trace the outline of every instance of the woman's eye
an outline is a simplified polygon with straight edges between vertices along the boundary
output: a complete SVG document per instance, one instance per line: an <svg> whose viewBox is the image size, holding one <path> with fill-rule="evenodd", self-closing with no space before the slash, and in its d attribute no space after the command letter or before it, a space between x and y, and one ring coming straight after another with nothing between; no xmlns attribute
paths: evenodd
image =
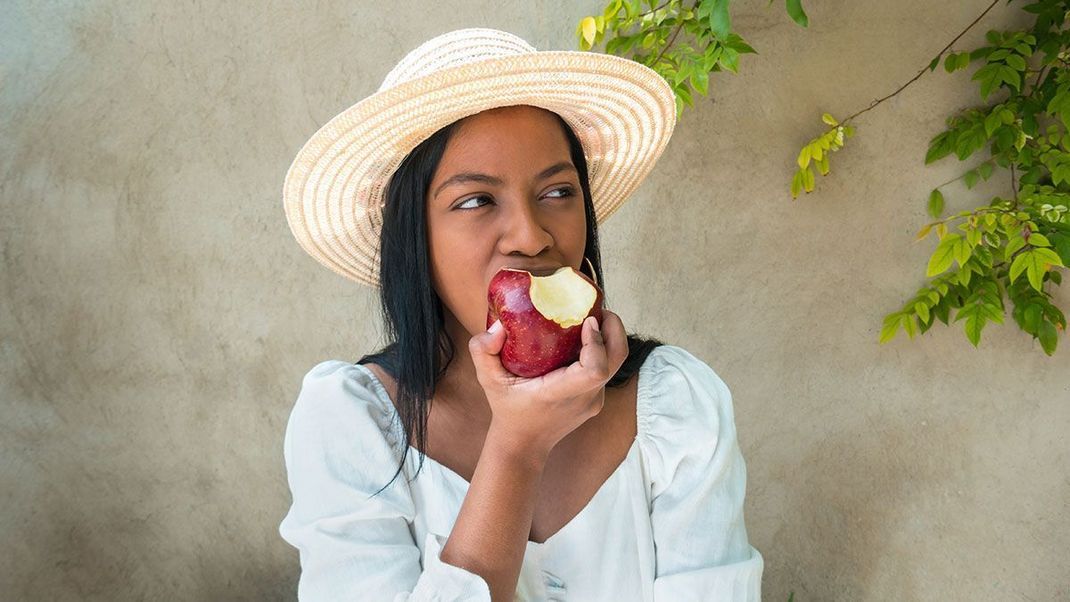
<svg viewBox="0 0 1070 602"><path fill-rule="evenodd" d="M556 192L561 192L562 194L554 198L567 198L573 196L573 191L571 187L565 186L567 187L563 187L555 189L550 192L552 194Z"/></svg>
<svg viewBox="0 0 1070 602"><path fill-rule="evenodd" d="M465 206L474 201L484 200L488 200L491 198L483 194L478 196L471 197L455 206L455 209L468 210L476 209L482 206L481 204L471 205L467 207ZM572 187L565 186L551 190L547 195L552 195L551 198L562 199L572 197L574 193Z"/></svg>
<svg viewBox="0 0 1070 602"><path fill-rule="evenodd" d="M456 209L461 209L465 210L478 208L477 206L467 207L463 207L468 203L482 199L488 199L489 197L480 195L480 196L472 197L462 202L455 206Z"/></svg>

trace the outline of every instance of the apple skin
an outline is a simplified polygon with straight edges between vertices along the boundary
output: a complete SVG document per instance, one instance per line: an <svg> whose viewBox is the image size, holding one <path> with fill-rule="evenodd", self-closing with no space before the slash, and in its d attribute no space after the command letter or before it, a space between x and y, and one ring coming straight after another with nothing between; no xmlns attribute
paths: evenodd
<svg viewBox="0 0 1070 602"><path fill-rule="evenodd" d="M530 295L531 278L536 277L528 271L503 267L492 279L488 287L488 302L487 329L499 318L508 336L499 355L504 368L518 376L528 378L538 377L577 360L582 346L582 322L573 326L565 328L553 320L545 317L533 304ZM595 301L585 317L594 315L601 327L603 316L603 291L585 274L571 267L572 271L588 282L596 291Z"/></svg>

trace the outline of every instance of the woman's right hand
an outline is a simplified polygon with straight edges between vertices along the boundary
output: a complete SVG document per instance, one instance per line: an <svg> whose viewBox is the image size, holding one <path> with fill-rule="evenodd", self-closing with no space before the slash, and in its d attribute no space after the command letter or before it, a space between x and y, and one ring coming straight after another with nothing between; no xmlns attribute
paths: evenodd
<svg viewBox="0 0 1070 602"><path fill-rule="evenodd" d="M507 336L499 321L487 331L470 338L469 348L479 381L486 395L493 414L490 428L494 435L505 441L517 452L544 459L558 442L584 422L600 412L604 403L605 385L616 373L628 355L627 335L619 316L604 308L601 332L594 329L597 320L592 316L585 319L581 334L582 347L577 361L535 378L525 378L514 375L502 366L499 355Z"/></svg>

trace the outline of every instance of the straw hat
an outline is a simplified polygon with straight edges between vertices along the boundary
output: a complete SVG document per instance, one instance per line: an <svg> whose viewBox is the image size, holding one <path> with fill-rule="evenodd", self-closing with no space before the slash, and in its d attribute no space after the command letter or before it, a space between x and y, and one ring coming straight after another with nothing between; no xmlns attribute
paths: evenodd
<svg viewBox="0 0 1070 602"><path fill-rule="evenodd" d="M302 248L319 262L344 277L363 284L379 287L379 240L386 189L393 172L412 149L449 123L490 108L513 105L533 105L558 113L573 130L582 145L588 166L591 193L598 224L615 212L649 173L671 136L676 120L675 96L666 80L652 69L630 59L596 52L568 51L539 51L514 34L487 28L465 28L436 36L411 51L389 72L377 92L357 102L322 126L297 154L285 177L283 198L288 224Z"/></svg>

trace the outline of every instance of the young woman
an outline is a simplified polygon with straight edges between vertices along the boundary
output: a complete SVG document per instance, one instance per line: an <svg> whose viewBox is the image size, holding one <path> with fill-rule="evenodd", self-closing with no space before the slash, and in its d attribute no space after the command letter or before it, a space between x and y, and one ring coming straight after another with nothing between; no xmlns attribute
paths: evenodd
<svg viewBox="0 0 1070 602"><path fill-rule="evenodd" d="M280 525L280 534L301 552L300 600L759 600L763 558L748 542L743 515L746 469L736 438L730 390L708 365L680 347L628 335L620 317L606 308L601 324L591 316L584 322L579 360L535 379L517 377L502 367L499 354L508 334L498 322L486 330L488 283L501 267L521 268L543 276L564 265L583 270L603 284L597 226L635 189L661 153L675 123L675 99L660 76L636 62L594 53L538 52L510 33L468 28L439 36L414 50L391 73L378 92L331 121L302 150L287 176L286 203L289 222L302 246L320 262L352 280L379 287L389 345L355 362L323 361L306 374L286 430L285 459L294 504Z"/></svg>

